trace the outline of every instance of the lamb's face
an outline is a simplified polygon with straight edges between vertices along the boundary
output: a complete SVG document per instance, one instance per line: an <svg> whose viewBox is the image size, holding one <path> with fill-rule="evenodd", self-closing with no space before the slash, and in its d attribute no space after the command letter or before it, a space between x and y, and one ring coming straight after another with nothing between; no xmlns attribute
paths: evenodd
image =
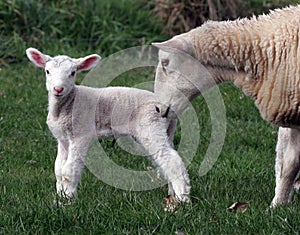
<svg viewBox="0 0 300 235"><path fill-rule="evenodd" d="M27 48L26 53L28 58L32 63L38 67L44 68L46 75L46 85L48 92L58 98L68 95L75 85L75 80L77 72L91 69L97 65L101 58L99 55L95 54L90 55L80 58L71 58L67 56L61 55L53 57L45 54L34 48Z"/></svg>
<svg viewBox="0 0 300 235"><path fill-rule="evenodd" d="M47 62L45 66L46 81L46 85L48 92L57 97L63 97L67 95L73 88L75 84L76 73L77 69L77 65L70 57L64 56L56 56Z"/></svg>

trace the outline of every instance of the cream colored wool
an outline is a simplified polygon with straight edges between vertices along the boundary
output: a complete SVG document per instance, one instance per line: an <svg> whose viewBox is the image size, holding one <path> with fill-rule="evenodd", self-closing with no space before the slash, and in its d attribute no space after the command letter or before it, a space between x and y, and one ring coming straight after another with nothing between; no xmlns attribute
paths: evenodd
<svg viewBox="0 0 300 235"><path fill-rule="evenodd" d="M210 64L214 66L222 65L226 64L228 70L234 70L247 76L237 76L235 71L230 79L247 94L255 98L255 103L264 119L280 126L300 126L300 66L298 66L300 57L299 39L300 21L300 7L294 7L281 10L277 10L268 15L261 16L250 20L246 19L229 22L222 22L220 23L210 22L199 28L191 32L195 47L196 57L204 64ZM214 61L209 59L214 57Z"/></svg>
<svg viewBox="0 0 300 235"><path fill-rule="evenodd" d="M282 127L288 127L288 129L280 129L278 141L278 146L289 145L285 148L281 148L282 152L276 156L284 160L276 166L276 176L277 180L276 191L272 206L292 201L291 196L292 185L300 168L300 133L295 129L300 129L300 49L299 45L300 27L300 6L296 6L273 11L269 14L249 19L240 19L233 21L214 22L210 21L197 28L161 43L153 43L159 50L159 64L156 71L155 93L163 104L159 108L164 115L173 118L172 111L181 112L186 106L182 101L181 97L183 93L190 101L200 93L217 84L224 82L232 82L249 96L253 97L263 119ZM200 66L181 53L185 53L196 59ZM211 78L212 83L204 81ZM280 132L286 132L286 135L281 135Z"/></svg>

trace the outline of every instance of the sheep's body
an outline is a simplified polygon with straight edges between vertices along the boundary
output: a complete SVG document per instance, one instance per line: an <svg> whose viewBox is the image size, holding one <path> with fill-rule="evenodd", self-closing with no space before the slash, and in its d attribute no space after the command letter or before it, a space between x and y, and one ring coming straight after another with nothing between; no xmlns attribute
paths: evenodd
<svg viewBox="0 0 300 235"><path fill-rule="evenodd" d="M29 48L27 52L28 57L35 65L45 68L47 78L46 82L49 102L49 111L47 119L47 125L58 142L58 151L55 166L57 193L71 199L76 196L77 188L84 165L84 161L89 145L94 138L113 135L117 138L124 135L132 137L140 144L158 167L160 171L169 183L169 192L182 201L189 201L189 177L183 162L178 154L171 146L168 134L168 128L173 129L175 123L161 117L155 106L155 101L153 93L143 90L122 87L94 88L74 85L75 77L74 71L79 71L83 69L89 69L97 63L100 58L95 55L78 59L73 59L68 57L58 56L52 58L43 54L35 49ZM174 133L169 133L171 138Z"/></svg>
<svg viewBox="0 0 300 235"><path fill-rule="evenodd" d="M164 105L160 106L161 113L167 113L172 109L178 112L182 111L182 101L180 97L182 93L190 100L202 92L217 84L224 82L232 82L247 94L254 98L255 103L264 119L276 125L290 129L279 129L278 146L289 145L286 149L282 147L277 147L276 174L276 188L272 206L290 201L292 185L300 168L300 153L299 149L300 141L300 66L298 65L300 57L300 6L272 11L270 14L252 18L223 22L208 22L202 26L184 34L178 35L166 42L153 44L159 48L159 65L156 72L156 79L155 92ZM187 54L195 58L197 62L190 58ZM178 73L171 73L174 69ZM172 90L169 94L166 90Z"/></svg>
<svg viewBox="0 0 300 235"><path fill-rule="evenodd" d="M300 126L300 67L297 66L300 56L299 38L300 22L300 7L295 7L282 10L276 11L269 15L261 16L257 18L239 20L231 22L210 22L203 26L190 32L194 36L196 57L204 65L208 64L212 66L223 66L230 70L245 73L246 76L236 77L233 73L231 80L247 94L255 98L255 103L264 119L280 126L286 126L291 127Z"/></svg>

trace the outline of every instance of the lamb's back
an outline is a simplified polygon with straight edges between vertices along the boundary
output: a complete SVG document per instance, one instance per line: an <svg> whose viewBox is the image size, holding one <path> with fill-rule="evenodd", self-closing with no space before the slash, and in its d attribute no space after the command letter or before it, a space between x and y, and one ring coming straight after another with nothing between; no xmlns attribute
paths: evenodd
<svg viewBox="0 0 300 235"><path fill-rule="evenodd" d="M148 91L134 88L122 87L91 88L89 87L79 86L80 101L84 101L79 110L83 109L90 113L90 117L94 116L95 119L93 123L94 127L96 126L98 136L107 135L111 135L112 131L122 134L127 134L131 131L129 126L132 126L132 123L136 123L143 116L149 119L148 113L152 110L152 117L155 112L155 97L153 93Z"/></svg>

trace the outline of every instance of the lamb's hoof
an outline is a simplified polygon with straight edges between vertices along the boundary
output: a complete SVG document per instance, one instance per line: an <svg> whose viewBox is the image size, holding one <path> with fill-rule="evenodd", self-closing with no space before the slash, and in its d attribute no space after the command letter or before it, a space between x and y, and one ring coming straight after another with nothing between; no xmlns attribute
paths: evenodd
<svg viewBox="0 0 300 235"><path fill-rule="evenodd" d="M191 200L189 196L187 195L181 195L179 199L179 196L178 199L180 202L187 203L191 203Z"/></svg>
<svg viewBox="0 0 300 235"><path fill-rule="evenodd" d="M164 211L169 212L174 212L175 210L180 204L179 200L177 200L177 198L173 196L170 195L165 198L164 199Z"/></svg>
<svg viewBox="0 0 300 235"><path fill-rule="evenodd" d="M271 203L269 207L269 209L272 209L270 210L274 209L279 206L279 202L278 204L277 200L274 199L276 198L274 198Z"/></svg>

